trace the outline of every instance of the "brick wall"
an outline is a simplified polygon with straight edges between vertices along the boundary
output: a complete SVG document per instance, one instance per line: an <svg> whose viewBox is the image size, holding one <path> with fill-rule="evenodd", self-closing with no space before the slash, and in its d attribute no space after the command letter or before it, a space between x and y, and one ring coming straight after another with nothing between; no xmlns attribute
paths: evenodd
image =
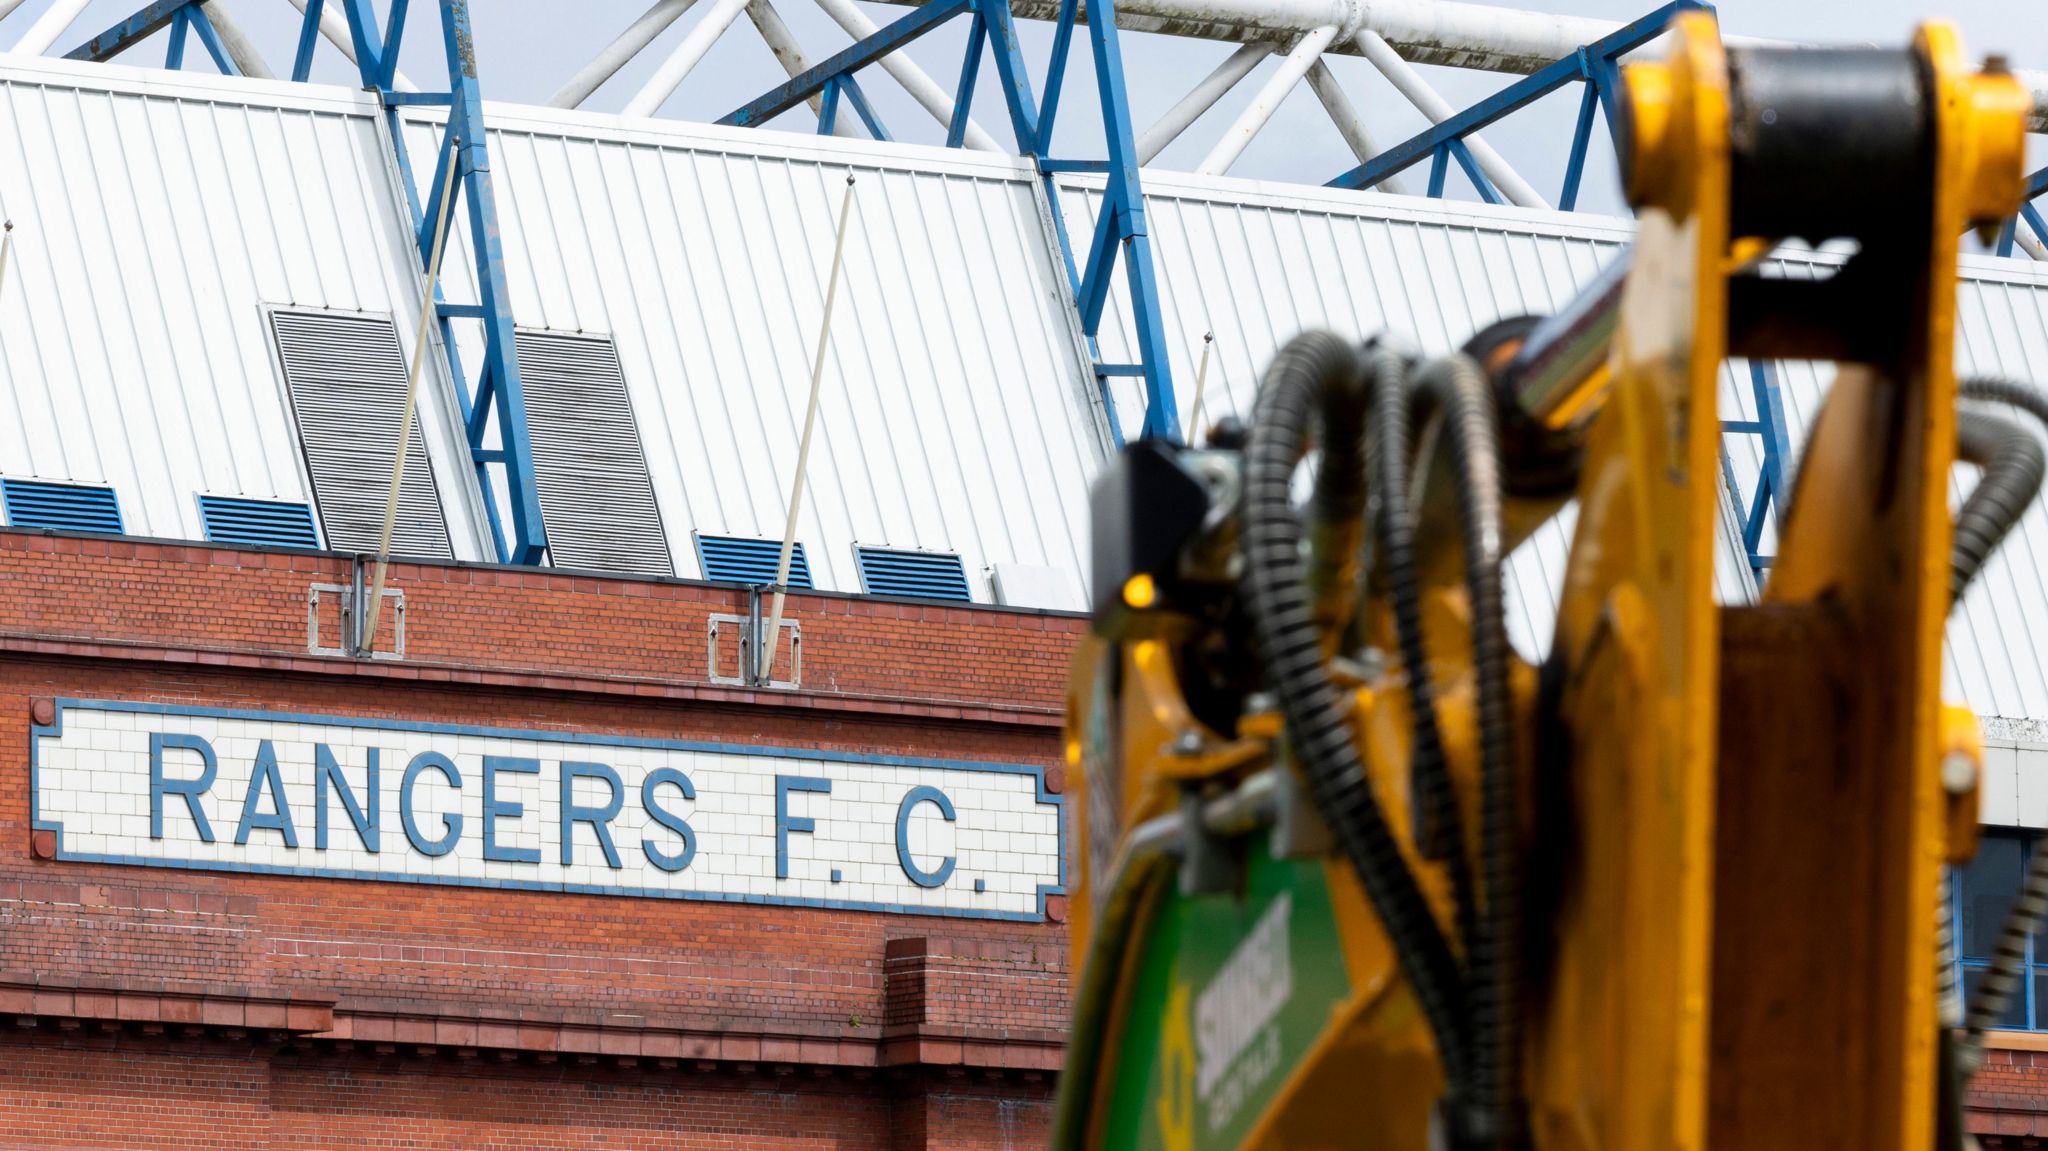
<svg viewBox="0 0 2048 1151"><path fill-rule="evenodd" d="M745 595L722 587L447 566L395 564L391 583L407 592L406 659L370 662L308 653L307 586L349 580L346 558L0 532L0 1131L47 1146L383 1146L654 1146L843 1147L1038 1146L1064 1031L1067 966L1062 925L92 865L37 858L29 826L26 750L36 701L68 696L1054 765L1066 662L1079 620L1037 613L927 607L821 595L791 596L790 615L804 626L804 689L792 693L714 686L704 665L708 616L745 610ZM948 1041L928 1049L885 1042L891 947L931 956L930 1019L898 1029L915 1041L921 1024ZM1000 1011L949 1008L1001 979Z"/></svg>

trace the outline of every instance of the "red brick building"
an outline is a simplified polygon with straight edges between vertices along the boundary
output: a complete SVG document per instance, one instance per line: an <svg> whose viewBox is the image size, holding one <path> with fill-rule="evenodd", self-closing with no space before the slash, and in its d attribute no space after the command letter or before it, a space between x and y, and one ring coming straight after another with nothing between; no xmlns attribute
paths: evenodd
<svg viewBox="0 0 2048 1151"><path fill-rule="evenodd" d="M1036 922L92 864L58 859L54 832L31 830L29 744L59 699L98 699L459 724L483 714L517 727L1043 765L1047 791L1061 791L1057 735L1067 654L1082 621L1067 615L801 594L790 602L806 643L801 694L714 686L702 660L709 616L746 610L744 590L455 565L396 565L390 582L406 594L406 658L387 661L308 655L308 587L349 581L348 557L0 531L0 990L0 1143L42 1147L662 1147L1001 1148L1042 1146L1065 1023L1068 968L1059 895Z"/></svg>

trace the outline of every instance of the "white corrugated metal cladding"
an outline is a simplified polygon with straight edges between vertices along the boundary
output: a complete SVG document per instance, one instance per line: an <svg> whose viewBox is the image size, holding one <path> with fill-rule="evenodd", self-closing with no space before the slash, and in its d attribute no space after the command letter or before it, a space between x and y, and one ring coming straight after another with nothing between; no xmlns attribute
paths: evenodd
<svg viewBox="0 0 2048 1151"><path fill-rule="evenodd" d="M1111 449L1111 431L1070 312L1049 203L1025 162L981 154L493 104L491 147L512 305L523 343L572 336L611 342L576 361L604 367L602 404L606 458L643 451L647 465L618 488L656 542L590 533L576 554L615 558L622 569L703 576L695 536L779 538L819 322L839 191L849 170L859 181L809 490L798 528L817 587L858 591L857 546L958 554L976 600L1027 587L1034 606L1080 607L1086 564L1086 483ZM111 484L131 533L203 539L198 494L314 503L330 546L340 541L309 469L272 315L344 312L391 323L409 357L419 273L374 99L347 90L12 57L0 69L0 212L16 223L14 257L0 301L0 367L14 411L0 422L0 476ZM1182 412L1190 405L1203 333L1217 336L1204 410L1243 411L1275 346L1307 325L1360 336L1391 328L1436 353L1500 316L1554 310L1629 239L1627 221L1161 173L1147 174L1148 208ZM2048 629L2048 519L2038 509L1984 577L1950 632L1951 684L1981 714L2048 722L2048 675L2033 633ZM2048 277L2016 261L1971 259L1961 315L1965 367L2048 380ZM454 384L438 351L425 366L420 428L453 554L474 561L494 555L483 498L460 435ZM1547 631L1569 525L1548 527L1515 561L1517 641L1532 648ZM541 485L554 532L603 505L565 466ZM389 468L397 412L371 404L360 422L366 476ZM1823 377L1797 365L1784 372L1795 441L1817 406ZM1096 203L1090 180L1062 180L1059 209L1071 234L1087 236ZM1752 594L1730 527L1718 580L1725 599ZM1125 359L1121 281L1102 343L1105 360ZM577 441L557 426L535 432L544 469ZM467 259L444 265L449 300L475 300ZM569 371L530 418L569 419ZM434 127L418 120L407 131L413 156L431 156ZM1748 385L1729 372L1724 403L1747 414ZM1734 465L1746 491L1757 461L1739 444ZM1124 391L1115 418L1135 427L1138 397Z"/></svg>

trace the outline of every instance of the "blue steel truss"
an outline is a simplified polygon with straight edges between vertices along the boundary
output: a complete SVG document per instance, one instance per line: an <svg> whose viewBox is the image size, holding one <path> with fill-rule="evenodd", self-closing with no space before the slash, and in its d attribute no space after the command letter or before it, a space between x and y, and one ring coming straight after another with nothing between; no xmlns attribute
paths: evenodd
<svg viewBox="0 0 2048 1151"><path fill-rule="evenodd" d="M526 566L541 563L548 541L538 498L500 236L467 0L439 0L449 85L446 92L399 93L392 89L410 0L391 0L381 30L373 0L335 0L347 18L362 85L379 96L412 216L422 269L429 258L450 164L455 166L454 194L467 205L480 303L448 304L435 285L436 308L468 442L499 560ZM197 36L223 72L238 74L198 0L157 0L68 54L75 59L104 60L168 25L171 29L167 68L180 67L188 33ZM423 204L406 145L402 109L415 104L448 108L427 198ZM450 321L464 318L481 323L485 342L484 361L473 395L462 367ZM324 0L307 0L292 80L308 80ZM502 469L512 520L508 541L493 490L492 467ZM492 415L496 414L497 442L493 447L488 436Z"/></svg>
<svg viewBox="0 0 2048 1151"><path fill-rule="evenodd" d="M189 35L196 35L221 73L228 75L242 75L223 46L201 0L158 0L94 37L68 54L66 58L102 62L169 25L170 29L165 68L173 70L181 68Z"/></svg>
<svg viewBox="0 0 2048 1151"><path fill-rule="evenodd" d="M1759 586L1774 558L1761 550L1767 512L1781 520L1790 497L1785 474L1785 453L1792 450L1777 372L1762 361L1750 360L1748 366L1756 416L1755 420L1723 421L1724 435L1754 435L1759 438L1762 456L1756 486L1742 514L1742 532L1746 557ZM1722 462L1728 489L1740 499L1740 488L1724 443Z"/></svg>
<svg viewBox="0 0 2048 1151"><path fill-rule="evenodd" d="M1432 163L1428 196L1442 197L1448 161L1455 160L1487 203L1502 203L1502 198L1477 168L1464 142L1466 137L1572 82L1585 83L1558 207L1571 211L1576 205L1596 109L1602 111L1611 136L1619 131L1622 98L1619 58L1661 35L1682 13L1714 10L1705 0L1675 0L1619 28L1407 140L1388 149L1330 181L1329 186L1355 189L1372 187L1428 157Z"/></svg>
<svg viewBox="0 0 2048 1151"><path fill-rule="evenodd" d="M2023 215L2037 238L2044 243L2048 243L2048 224L2033 202L2048 191L2048 166L2028 176L2020 213L2008 220L1999 232L1994 251L2000 256L2010 256L2014 246L2017 220Z"/></svg>
<svg viewBox="0 0 2048 1151"><path fill-rule="evenodd" d="M858 86L853 74L956 17L972 16L947 142L952 148L963 144L982 58L992 54L1019 153L1033 160L1049 200L1079 319L1113 434L1122 441L1110 380L1121 376L1142 379L1147 401L1141 436L1177 439L1180 425L1172 389L1159 296L1154 273L1113 0L1090 0L1086 15L1108 155L1104 160L1054 159L1049 152L1074 31L1083 14L1079 0L1064 0L1056 27L1043 99L1035 99L1008 0L933 0L720 119L722 124L759 125L817 94L822 98L819 132L833 132L842 94L877 139L889 138ZM1063 172L1102 173L1106 182L1095 231L1084 258L1077 262L1060 207L1056 177ZM1103 363L1097 339L1120 254L1132 307L1137 363Z"/></svg>

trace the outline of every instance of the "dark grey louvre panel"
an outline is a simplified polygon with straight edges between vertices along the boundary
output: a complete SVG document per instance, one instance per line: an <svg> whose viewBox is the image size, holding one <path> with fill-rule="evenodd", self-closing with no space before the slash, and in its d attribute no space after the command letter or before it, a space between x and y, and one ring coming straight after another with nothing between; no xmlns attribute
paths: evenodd
<svg viewBox="0 0 2048 1151"><path fill-rule="evenodd" d="M674 571L625 383L612 341L606 338L545 331L519 331L517 349L539 500L545 520L551 561L558 567L666 576Z"/></svg>
<svg viewBox="0 0 2048 1151"><path fill-rule="evenodd" d="M406 373L395 328L388 318L313 312L275 311L271 319L320 518L330 548L373 553L379 543L406 388ZM415 415L392 540L393 554L444 559L453 559L446 526L418 421Z"/></svg>

